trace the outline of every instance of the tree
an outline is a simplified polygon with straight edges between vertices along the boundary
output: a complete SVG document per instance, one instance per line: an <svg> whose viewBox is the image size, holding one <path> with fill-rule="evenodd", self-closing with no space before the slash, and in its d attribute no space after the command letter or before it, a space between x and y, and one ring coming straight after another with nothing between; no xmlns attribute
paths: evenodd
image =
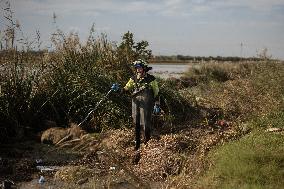
<svg viewBox="0 0 284 189"><path fill-rule="evenodd" d="M134 42L133 33L132 33L128 31L128 32L123 35L121 44L118 47L118 56L122 56L125 58L128 63L140 58L145 60L148 61L152 56L152 51L148 49L149 44L147 41L143 40L139 42L136 43Z"/></svg>

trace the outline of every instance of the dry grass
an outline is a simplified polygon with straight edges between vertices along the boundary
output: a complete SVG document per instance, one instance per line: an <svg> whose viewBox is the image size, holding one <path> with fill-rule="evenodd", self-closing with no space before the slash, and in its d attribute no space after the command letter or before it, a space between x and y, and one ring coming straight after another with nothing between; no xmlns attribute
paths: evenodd
<svg viewBox="0 0 284 189"><path fill-rule="evenodd" d="M85 176L89 179L86 184L91 188L96 179L100 179L102 187L116 187L119 182L126 182L137 188L189 188L194 186L196 179L205 172L210 164L207 160L209 152L214 148L231 140L239 138L258 125L246 128L246 122L257 117L265 117L274 111L283 111L284 106L283 99L284 68L283 63L267 60L263 62L218 63L207 63L189 71L182 79L181 86L177 86L179 80L159 80L161 89L162 107L166 114L162 120L167 123L157 128L157 134L147 144L142 146L139 152L134 152L134 131L128 128L131 126L130 113L130 99L125 96L113 95L96 111L92 121L84 127L94 131L100 131L100 135L92 134L86 135L77 140L65 141L58 145L59 149L69 149L73 151L86 153L84 157L76 162L72 163L56 174L56 178L76 184ZM43 52L32 52L30 46L20 53L15 46L14 42L18 25L11 18L12 22L7 34L7 49L0 54L6 54L4 59L1 55L0 126L1 142L5 141L6 137L13 136L17 138L26 133L32 133L29 129L36 131L46 129L42 123L46 120L56 121L57 125L66 127L71 122L80 122L86 114L104 95L109 89L112 83L118 81L125 83L131 75L130 63L137 58L150 58L151 54L146 41L134 42L132 33L128 32L124 35L121 44L115 45L107 40L106 35L96 36L92 28L87 44L82 44L76 33L66 34L59 30L54 33L52 39L55 49L53 53Z"/></svg>
<svg viewBox="0 0 284 189"><path fill-rule="evenodd" d="M227 71L224 71L225 75L231 75L228 80L222 81L212 78L209 73L209 79L206 84L201 83L196 87L191 88L190 91L197 96L200 105L217 108L219 108L223 111L224 115L227 119L239 119L248 118L252 116L263 116L270 112L281 109L283 106L283 102L282 95L284 90L283 85L279 84L284 82L284 71L283 64L279 62L263 62L261 63L254 63L234 65L231 67L227 64L225 67ZM208 75L208 69L204 74L201 67L199 75ZM207 68L211 68L207 64ZM222 67L222 64L218 66Z"/></svg>
<svg viewBox="0 0 284 189"><path fill-rule="evenodd" d="M208 158L208 153L217 147L221 147L231 141L240 138L252 130L253 128L247 125L246 121L256 117L262 117L274 111L279 111L283 106L283 87L281 86L283 69L282 64L274 63L259 63L256 65L241 65L245 67L245 72L234 74L244 77L235 77L226 81L217 81L206 83L200 83L195 87L188 90L182 89L179 94L189 100L192 106L196 108L196 113L189 112L190 117L194 119L180 125L176 125L170 129L165 126L158 127L156 132L161 134L159 136L155 136L149 141L147 145L143 145L138 153L133 150L134 144L133 140L134 136L133 130L127 129L109 131L101 135L101 139L97 141L96 145L91 145L84 150L92 149L98 152L104 152L99 156L95 155L94 158L91 154L86 161L86 165L95 165L96 162L100 162L100 165L107 165L104 169L106 174L109 173L108 167L115 165L118 170L113 179L118 176L121 169L124 174L119 176L123 179L137 186L141 183L144 183L145 187L150 186L153 188L188 188L201 186L196 182L200 176L205 174L207 169L212 162ZM208 182L209 186L214 183ZM272 70L274 74L269 74ZM158 187L153 183L158 183ZM271 119L275 119L272 115Z"/></svg>

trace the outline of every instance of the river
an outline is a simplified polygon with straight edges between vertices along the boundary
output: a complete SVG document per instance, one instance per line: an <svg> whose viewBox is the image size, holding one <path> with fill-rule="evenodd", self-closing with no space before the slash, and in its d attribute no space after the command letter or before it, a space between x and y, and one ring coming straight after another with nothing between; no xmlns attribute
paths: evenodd
<svg viewBox="0 0 284 189"><path fill-rule="evenodd" d="M184 73L191 68L196 68L200 67L200 64L149 64L149 66L153 67L153 69L149 71L149 73L162 78L176 77L177 78L181 77L183 73Z"/></svg>

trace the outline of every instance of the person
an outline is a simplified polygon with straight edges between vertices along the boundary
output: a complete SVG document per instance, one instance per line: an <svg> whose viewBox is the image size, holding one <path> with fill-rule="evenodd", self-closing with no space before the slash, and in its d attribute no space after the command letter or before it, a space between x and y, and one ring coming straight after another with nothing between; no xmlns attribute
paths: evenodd
<svg viewBox="0 0 284 189"><path fill-rule="evenodd" d="M147 72L153 68L148 66L147 62L141 59L139 59L135 61L134 60L133 65L135 69L135 76L131 77L124 87L123 91L132 91L132 114L133 122L135 125L135 150L138 150L140 147L141 139L141 127L144 131L144 141L145 145L150 139L151 135L151 121L152 113L154 105L158 105L158 97L159 89L157 79L152 75Z"/></svg>

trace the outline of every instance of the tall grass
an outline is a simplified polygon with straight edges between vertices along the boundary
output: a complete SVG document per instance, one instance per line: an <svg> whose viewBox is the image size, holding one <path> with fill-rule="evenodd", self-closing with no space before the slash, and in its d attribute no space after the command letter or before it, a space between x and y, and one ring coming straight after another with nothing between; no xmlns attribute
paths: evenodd
<svg viewBox="0 0 284 189"><path fill-rule="evenodd" d="M52 34L51 41L54 48L50 53L46 50L39 50L39 45L34 50L30 45L23 48L18 48L19 43L15 43L20 35L16 35L19 28L14 18L9 4L7 4L7 8L3 9L8 11L9 17L8 27L13 29L14 35L8 35L1 39L2 48L0 61L1 69L0 81L1 85L0 98L0 133L3 138L10 137L18 138L20 133L23 137L24 132L31 132L29 130L40 131L50 126L45 124L46 120L56 122L57 126L67 127L70 122L79 123L96 104L110 89L112 83L119 83L122 87L133 74L133 69L130 63L139 58L149 60L152 56L151 52L148 48L148 41L135 42L133 34L128 31L122 37L122 41L118 44L110 42L105 34L97 35L94 27L91 28L89 36L86 43L82 43L76 33L65 34L59 28ZM130 97L113 93L104 101L94 113L92 120L87 123L85 127L93 131L99 131L110 128L127 127L131 125L131 114ZM163 92L169 102L166 108L174 110L176 106L174 102L179 102L184 105L182 96L169 96L167 92ZM181 113L177 111L172 111L171 117L176 116L178 119ZM171 90L171 95L175 92ZM36 37L39 41L40 36ZM36 32L38 36L40 32ZM13 40L13 44L9 43Z"/></svg>
<svg viewBox="0 0 284 189"><path fill-rule="evenodd" d="M66 37L62 32L58 32L53 40L56 47L54 52L40 54L28 52L20 52L13 49L4 52L9 55L14 54L2 64L1 85L1 109L2 119L1 126L5 132L9 130L18 131L17 125L24 127L38 127L41 121L45 119L56 121L58 125L67 126L69 121L79 122L87 113L107 92L113 82L126 83L131 73L131 69L129 64L124 57L118 56L118 51L124 53L124 47L114 45L107 41L104 34L96 39L90 37L86 45L82 45L77 35L72 33ZM129 110L127 109L128 103L126 97L122 98L113 94L108 101L104 102L95 114L96 122L96 128L100 129L105 126L111 126L115 127L128 123L128 116ZM129 47L133 55L140 56L131 47ZM42 63L37 62L38 58L42 60ZM133 59L137 58L128 56Z"/></svg>
<svg viewBox="0 0 284 189"><path fill-rule="evenodd" d="M198 85L188 90L197 96L201 99L199 103L209 107L220 108L224 114L225 118L232 120L240 119L245 120L249 119L255 116L262 116L273 111L276 111L283 108L284 104L283 96L284 90L282 83L284 83L284 68L283 63L275 61L268 60L263 62L251 63L244 63L234 64L230 63L216 64L207 64L189 71L186 75L187 77L195 79Z"/></svg>

